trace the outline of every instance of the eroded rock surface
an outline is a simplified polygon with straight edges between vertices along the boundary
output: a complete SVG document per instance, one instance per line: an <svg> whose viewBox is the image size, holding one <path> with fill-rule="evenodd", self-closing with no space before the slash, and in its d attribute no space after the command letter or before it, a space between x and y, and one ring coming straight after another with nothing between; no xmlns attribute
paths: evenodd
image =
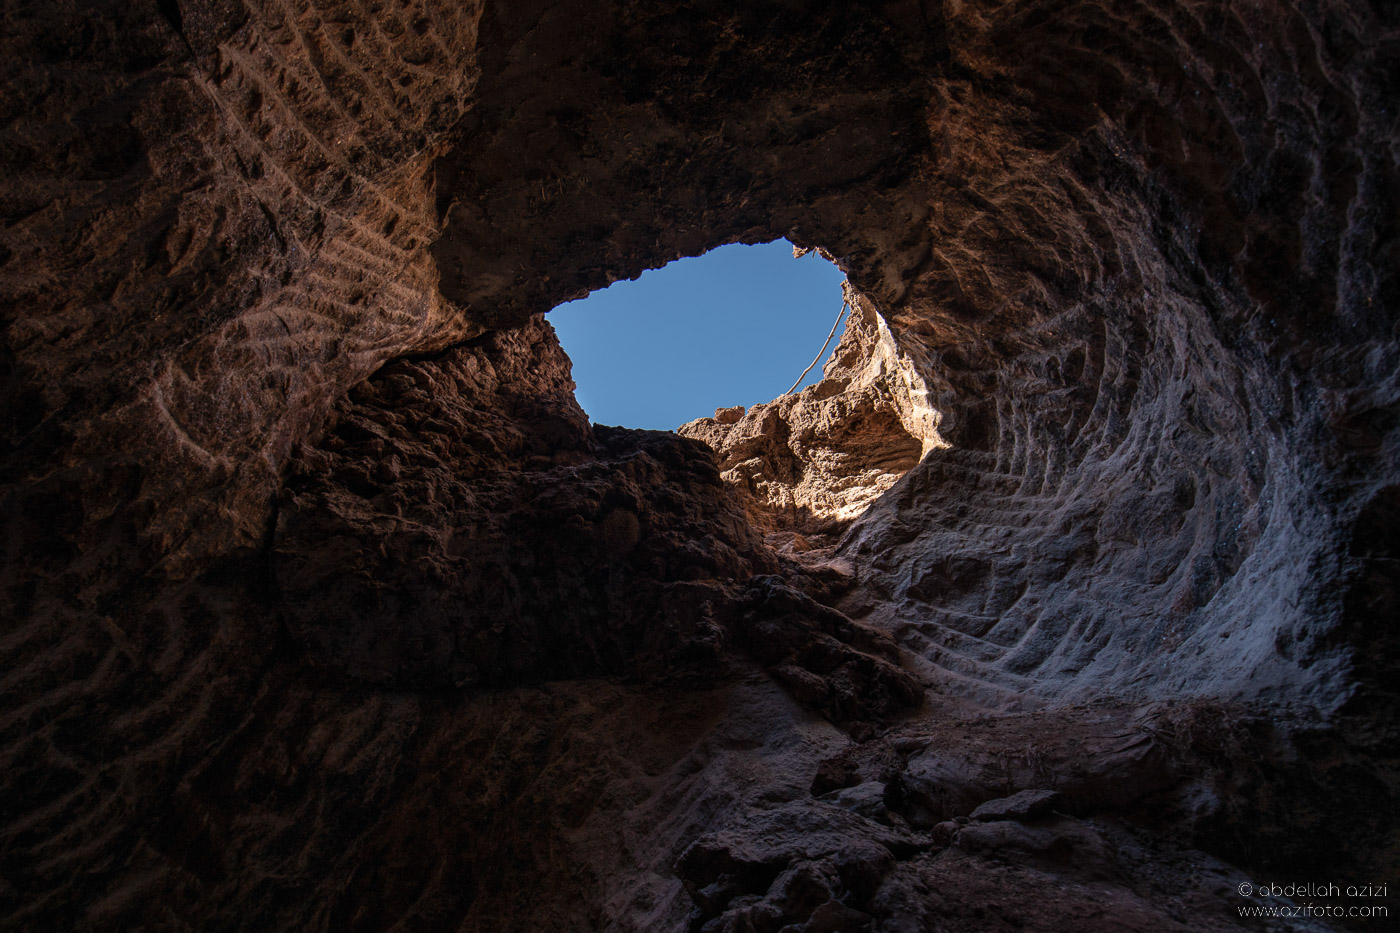
<svg viewBox="0 0 1400 933"><path fill-rule="evenodd" d="M1397 886L1395 559L1400 468L1396 100L1400 26L1392 5L1366 0L1102 0L809 5L143 0L11 5L0 13L0 554L0 923L11 929L919 930L1246 929L1236 885L1296 877ZM570 397L565 362L540 316L562 300L715 245L779 238L828 251L849 275L856 321L823 387L687 430L711 442L587 426ZM983 822L975 808L1030 790L1058 794L1051 812Z"/></svg>
<svg viewBox="0 0 1400 933"><path fill-rule="evenodd" d="M920 682L899 668L899 653L885 634L860 626L801 592L814 584L764 546L720 481L707 448L667 432L591 427L572 395L569 365L549 325L539 316L522 328L490 335L427 359L394 363L361 385L340 405L323 440L303 448L293 463L272 549L278 607L289 629L322 670L364 682L422 689L506 684L605 674L666 681L710 673L739 647L766 663L800 701L839 720L884 720L920 699Z"/></svg>
<svg viewBox="0 0 1400 933"><path fill-rule="evenodd" d="M746 410L727 409L677 428L681 435L702 440L718 453L723 478L751 496L750 516L754 525L771 533L794 532L797 552L832 543L841 531L928 452L946 445L937 433L939 414L929 406L927 389L911 362L900 354L893 337L871 304L848 288L847 301L852 306L841 341L824 366L823 379L804 390Z"/></svg>

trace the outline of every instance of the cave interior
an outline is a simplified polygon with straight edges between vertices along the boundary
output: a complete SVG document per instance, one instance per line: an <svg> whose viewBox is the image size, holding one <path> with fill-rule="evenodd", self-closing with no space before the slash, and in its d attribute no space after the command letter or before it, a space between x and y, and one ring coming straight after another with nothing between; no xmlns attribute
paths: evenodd
<svg viewBox="0 0 1400 933"><path fill-rule="evenodd" d="M129 0L56 0L0 10L0 547L0 928L23 930L947 931L1380 929L1400 887L1400 695L1396 692L1400 479L1400 9L1384 0L658 0ZM781 239L831 258L845 274L850 323L815 386L663 432L590 424L546 313L564 301L720 245ZM1280 892L1301 879L1341 890Z"/></svg>

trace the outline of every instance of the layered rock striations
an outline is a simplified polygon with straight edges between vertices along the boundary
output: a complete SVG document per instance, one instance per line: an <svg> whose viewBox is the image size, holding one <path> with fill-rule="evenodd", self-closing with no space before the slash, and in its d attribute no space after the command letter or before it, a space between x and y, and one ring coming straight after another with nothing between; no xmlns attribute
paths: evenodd
<svg viewBox="0 0 1400 933"><path fill-rule="evenodd" d="M1238 886L1304 876L1343 885L1391 879L1396 867L1395 527L1398 435L1396 73L1400 20L1370 0L1185 0L727 5L155 0L11 6L1 16L0 218L0 696L0 925L14 929L1245 929ZM675 435L590 427L572 399L566 361L542 315L559 302L713 245L779 238L826 251L848 272L853 325L820 384Z"/></svg>

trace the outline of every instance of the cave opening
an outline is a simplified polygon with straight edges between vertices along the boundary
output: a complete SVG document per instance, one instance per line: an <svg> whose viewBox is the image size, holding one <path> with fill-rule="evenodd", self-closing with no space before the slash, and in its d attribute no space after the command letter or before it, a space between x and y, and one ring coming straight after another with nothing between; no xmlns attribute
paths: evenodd
<svg viewBox="0 0 1400 933"><path fill-rule="evenodd" d="M724 245L695 257L683 258L557 306L548 316L571 362L577 400L594 422L668 431L722 409L749 408L814 384L823 377L821 364L845 328L844 274L817 250L796 248L784 238L765 243Z"/></svg>

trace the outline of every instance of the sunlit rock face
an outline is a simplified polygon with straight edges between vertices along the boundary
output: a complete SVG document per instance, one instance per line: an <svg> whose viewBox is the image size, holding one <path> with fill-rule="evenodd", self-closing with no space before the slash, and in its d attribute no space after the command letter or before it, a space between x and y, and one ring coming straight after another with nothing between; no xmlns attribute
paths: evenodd
<svg viewBox="0 0 1400 933"><path fill-rule="evenodd" d="M1234 929L1240 885L1297 876L1344 885L1390 878L1396 869L1394 561L1397 503L1397 18L1370 0L771 4L163 1L32 5L4 11L0 189L0 480L3 498L0 910L12 929L912 930ZM817 388L686 430L695 439L589 426L571 397L567 363L541 315L562 300L713 246L779 238L828 251L849 275L855 325Z"/></svg>
<svg viewBox="0 0 1400 933"><path fill-rule="evenodd" d="M839 344L824 364L823 378L804 390L749 409L725 409L677 428L680 434L702 440L718 453L723 479L750 495L746 501L753 525L777 536L773 542L799 553L830 546L846 527L918 462L924 452L947 447L938 432L939 413L928 404L928 388L870 303L853 294L847 297L854 306Z"/></svg>

